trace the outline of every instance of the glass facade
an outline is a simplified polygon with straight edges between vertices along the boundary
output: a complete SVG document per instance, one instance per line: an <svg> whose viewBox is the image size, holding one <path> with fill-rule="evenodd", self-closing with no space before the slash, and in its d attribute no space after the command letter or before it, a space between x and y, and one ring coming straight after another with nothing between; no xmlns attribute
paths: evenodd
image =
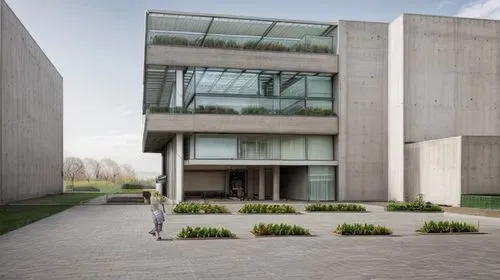
<svg viewBox="0 0 500 280"><path fill-rule="evenodd" d="M322 160L329 161L333 160L333 138L329 136L291 136L269 135L219 135L198 134L190 136L186 142L185 153L185 159L205 159L244 160Z"/></svg>
<svg viewBox="0 0 500 280"><path fill-rule="evenodd" d="M335 170L333 166L309 166L308 169L309 196L309 200L314 201L332 201L336 199L335 194Z"/></svg>
<svg viewBox="0 0 500 280"><path fill-rule="evenodd" d="M336 53L337 25L332 23L311 23L299 21L287 21L268 19L258 19L224 16L179 14L164 12L148 12L147 17L146 33L148 44L159 45L171 45L189 47L200 47L285 52L318 53Z"/></svg>
<svg viewBox="0 0 500 280"><path fill-rule="evenodd" d="M333 106L334 95L331 75L317 76L313 74L307 74L267 71L222 70L201 69L187 71L184 81L185 85L182 108L175 107L173 99L176 86L172 87L168 106L151 108L150 112L222 114L260 115L293 115L330 116L334 115Z"/></svg>

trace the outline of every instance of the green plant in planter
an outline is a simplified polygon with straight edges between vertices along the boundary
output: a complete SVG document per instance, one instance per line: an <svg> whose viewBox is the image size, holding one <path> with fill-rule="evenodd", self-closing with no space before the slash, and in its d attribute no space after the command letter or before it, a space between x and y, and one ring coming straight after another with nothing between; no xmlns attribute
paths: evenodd
<svg viewBox="0 0 500 280"><path fill-rule="evenodd" d="M202 227L192 227L188 226L181 229L181 231L177 234L177 238L181 239L198 238L232 238L236 236L229 230L225 228Z"/></svg>
<svg viewBox="0 0 500 280"><path fill-rule="evenodd" d="M189 40L185 38L176 36L167 36L169 35L164 36L160 35L155 35L152 40L152 44L169 45L178 45L185 46L189 45Z"/></svg>
<svg viewBox="0 0 500 280"><path fill-rule="evenodd" d="M212 105L205 105L207 106L200 105L199 107L198 105L195 111L196 113L215 114L237 114L239 113L235 110L234 109L222 106Z"/></svg>
<svg viewBox="0 0 500 280"><path fill-rule="evenodd" d="M317 116L330 116L334 115L333 111L334 110L325 108L317 107L306 107L308 108L303 108L296 112L295 114L298 115Z"/></svg>
<svg viewBox="0 0 500 280"><path fill-rule="evenodd" d="M341 211L350 212L366 212L366 208L364 206L355 204L312 204L307 206L306 205L305 210L311 212L343 212Z"/></svg>
<svg viewBox="0 0 500 280"><path fill-rule="evenodd" d="M415 231L422 233L449 233L472 232L479 232L478 228L474 225L463 222L453 221L441 221L437 222L433 221L426 222L420 228Z"/></svg>
<svg viewBox="0 0 500 280"><path fill-rule="evenodd" d="M273 111L269 109L262 107L250 106L242 109L241 112L242 115L268 115L273 114Z"/></svg>
<svg viewBox="0 0 500 280"><path fill-rule="evenodd" d="M248 214L286 214L284 213L291 214L296 213L296 209L293 207L289 205L284 204L280 205L274 204L276 205L262 204L252 204L248 203L250 204L245 204L239 211L239 213Z"/></svg>
<svg viewBox="0 0 500 280"><path fill-rule="evenodd" d="M314 53L330 53L331 51L331 49L329 47L325 46L317 45L309 43L298 43L300 44L296 44L293 49L295 52Z"/></svg>
<svg viewBox="0 0 500 280"><path fill-rule="evenodd" d="M257 50L272 51L289 51L289 47L288 49L286 46L279 42L260 42L259 44L255 46L256 51Z"/></svg>
<svg viewBox="0 0 500 280"><path fill-rule="evenodd" d="M183 214L212 214L229 213L229 211L225 206L208 204L182 202L176 205L173 210L174 213Z"/></svg>
<svg viewBox="0 0 500 280"><path fill-rule="evenodd" d="M388 235L392 234L392 231L388 228L384 226L379 225L367 224L351 224L343 223L345 224L338 225L335 231L335 233L342 235Z"/></svg>
<svg viewBox="0 0 500 280"><path fill-rule="evenodd" d="M255 49L259 42L260 41L248 41L243 44L243 49Z"/></svg>
<svg viewBox="0 0 500 280"><path fill-rule="evenodd" d="M270 224L261 223L254 225L251 233L257 236L284 236L311 235L309 230L304 228L300 226L287 224Z"/></svg>
<svg viewBox="0 0 500 280"><path fill-rule="evenodd" d="M423 195L419 194L415 200L411 202L398 202L392 201L388 203L387 207L387 211L405 211L428 212L442 212L442 208L429 202L424 202Z"/></svg>

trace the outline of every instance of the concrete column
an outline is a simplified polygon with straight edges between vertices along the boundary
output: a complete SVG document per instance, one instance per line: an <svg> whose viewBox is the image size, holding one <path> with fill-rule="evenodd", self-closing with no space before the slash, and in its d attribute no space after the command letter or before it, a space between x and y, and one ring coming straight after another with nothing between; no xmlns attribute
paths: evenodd
<svg viewBox="0 0 500 280"><path fill-rule="evenodd" d="M259 200L264 200L265 198L265 171L264 167L260 167L259 170Z"/></svg>
<svg viewBox="0 0 500 280"><path fill-rule="evenodd" d="M175 90L176 88L175 97L175 107L183 107L183 94L184 86L183 82L184 72L183 70L176 70L176 85Z"/></svg>
<svg viewBox="0 0 500 280"><path fill-rule="evenodd" d="M175 139L174 158L175 164L175 203L180 203L183 199L183 177L184 173L183 144L183 134L177 133Z"/></svg>
<svg viewBox="0 0 500 280"><path fill-rule="evenodd" d="M275 201L279 201L280 199L280 166L274 166L273 169L273 200Z"/></svg>

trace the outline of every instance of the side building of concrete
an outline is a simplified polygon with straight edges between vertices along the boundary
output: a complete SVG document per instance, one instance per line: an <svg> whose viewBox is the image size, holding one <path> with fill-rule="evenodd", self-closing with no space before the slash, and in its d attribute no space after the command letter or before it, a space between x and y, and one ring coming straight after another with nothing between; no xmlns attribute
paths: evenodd
<svg viewBox="0 0 500 280"><path fill-rule="evenodd" d="M32 37L11 9L4 1L0 0L0 140L0 203L5 203L52 194L62 193L63 188L62 166L63 159L63 78Z"/></svg>

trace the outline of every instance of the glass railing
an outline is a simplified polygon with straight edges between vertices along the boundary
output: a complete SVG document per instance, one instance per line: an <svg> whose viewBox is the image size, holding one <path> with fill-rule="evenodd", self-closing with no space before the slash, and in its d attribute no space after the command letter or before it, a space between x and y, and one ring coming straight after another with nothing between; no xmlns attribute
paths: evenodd
<svg viewBox="0 0 500 280"><path fill-rule="evenodd" d="M318 116L333 116L335 114L332 108L333 100L320 100L301 98L288 98L267 96L265 97L239 97L204 95L196 95L188 106L184 107L163 107L149 106L148 113L193 114L191 113L202 114L221 114L244 115L295 115Z"/></svg>
<svg viewBox="0 0 500 280"><path fill-rule="evenodd" d="M221 37L205 38L197 36L190 36L186 35L182 36L168 35L152 35L149 44L156 45L166 45L192 47L202 47L213 48L232 49L265 51L286 52L313 53L320 53L329 54L336 53L334 41L333 37L323 36L306 36L300 40L294 40L282 38L268 38L261 40L258 38L239 36L234 36L230 39L226 37Z"/></svg>

